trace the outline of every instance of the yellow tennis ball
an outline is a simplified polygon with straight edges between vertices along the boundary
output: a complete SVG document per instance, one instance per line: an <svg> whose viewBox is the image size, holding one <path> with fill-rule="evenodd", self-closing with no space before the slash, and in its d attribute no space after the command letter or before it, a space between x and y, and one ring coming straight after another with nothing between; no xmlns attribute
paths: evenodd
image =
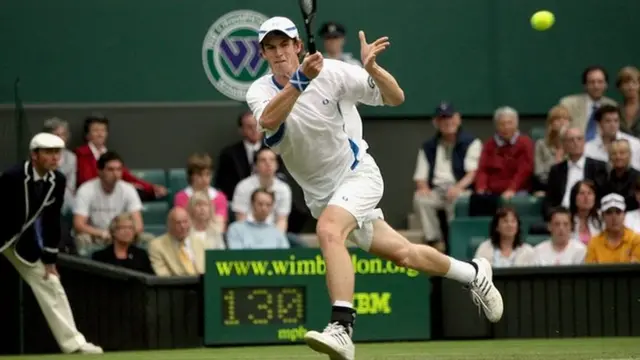
<svg viewBox="0 0 640 360"><path fill-rule="evenodd" d="M535 13L531 18L531 24L534 29L540 31L544 31L549 29L553 25L555 21L555 15L551 12L546 10L542 10Z"/></svg>

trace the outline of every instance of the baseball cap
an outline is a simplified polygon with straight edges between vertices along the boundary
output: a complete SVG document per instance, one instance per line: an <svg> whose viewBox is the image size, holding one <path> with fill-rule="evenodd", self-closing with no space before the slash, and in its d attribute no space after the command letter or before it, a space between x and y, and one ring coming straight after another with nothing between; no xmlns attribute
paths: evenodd
<svg viewBox="0 0 640 360"><path fill-rule="evenodd" d="M29 145L30 150L41 149L61 149L65 147L64 141L59 137L53 134L47 133L39 133L33 137L30 142L30 147Z"/></svg>
<svg viewBox="0 0 640 360"><path fill-rule="evenodd" d="M319 31L319 35L324 38L332 38L343 37L346 35L346 31L345 27L341 24L334 22L327 22L321 26Z"/></svg>
<svg viewBox="0 0 640 360"><path fill-rule="evenodd" d="M269 33L277 31L284 33L287 36L291 38L298 38L299 34L296 25L289 19L285 17L272 17L264 22L260 27L258 32L259 42L262 42L263 40Z"/></svg>
<svg viewBox="0 0 640 360"><path fill-rule="evenodd" d="M438 117L449 117L453 116L456 112L455 108L454 108L453 104L450 103L443 100L435 110L435 116Z"/></svg>
<svg viewBox="0 0 640 360"><path fill-rule="evenodd" d="M610 209L615 208L625 212L626 206L624 197L620 195L615 193L611 193L603 197L601 201L601 212L605 212Z"/></svg>

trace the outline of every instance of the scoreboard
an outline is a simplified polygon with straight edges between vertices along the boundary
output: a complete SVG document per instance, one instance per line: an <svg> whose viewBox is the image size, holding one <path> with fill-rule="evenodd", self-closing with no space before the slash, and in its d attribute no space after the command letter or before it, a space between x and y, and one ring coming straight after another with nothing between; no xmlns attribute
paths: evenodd
<svg viewBox="0 0 640 360"><path fill-rule="evenodd" d="M307 330L322 330L328 323L331 312L331 305L326 287L325 274L326 268L319 249L292 249L288 250L254 250L224 251L208 250L206 256L206 272L204 277L205 307L205 345L271 344L300 342ZM351 258L356 279L356 287L353 302L358 315L354 341L426 340L430 338L430 282L428 277L415 271L399 267L391 262L379 259L358 249L351 249Z"/></svg>

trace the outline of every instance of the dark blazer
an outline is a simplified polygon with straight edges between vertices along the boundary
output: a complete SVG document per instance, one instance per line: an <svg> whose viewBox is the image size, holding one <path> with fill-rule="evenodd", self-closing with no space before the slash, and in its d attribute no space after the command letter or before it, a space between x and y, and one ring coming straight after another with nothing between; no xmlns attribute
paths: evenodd
<svg viewBox="0 0 640 360"><path fill-rule="evenodd" d="M549 173L545 198L543 204L543 216L547 220L549 212L553 207L560 206L562 202L567 184L568 170L568 159L562 162L552 166ZM598 190L596 204L601 196L601 190L605 185L607 177L607 163L587 157L585 160L584 173L584 179L589 179L595 183Z"/></svg>
<svg viewBox="0 0 640 360"><path fill-rule="evenodd" d="M217 189L223 192L231 204L236 185L242 180L246 178L252 174L253 170L248 160L247 153L242 140L238 142L223 148L220 154L216 168L216 172L213 186ZM287 178L284 164L280 156L278 156L278 177L287 182ZM262 147L266 147L264 144Z"/></svg>
<svg viewBox="0 0 640 360"><path fill-rule="evenodd" d="M128 248L128 255L127 259L117 259L114 252L114 245L110 245L105 248L92 254L92 259L104 263L150 274L154 276L154 272L152 268L148 253L144 250L133 245Z"/></svg>
<svg viewBox="0 0 640 360"><path fill-rule="evenodd" d="M240 181L252 174L252 169L249 163L246 150L242 141L223 148L220 154L216 168L216 173L214 183L215 188L223 192L231 204L235 187Z"/></svg>
<svg viewBox="0 0 640 360"><path fill-rule="evenodd" d="M625 197L626 209L627 212L638 209L638 203L635 196L635 187L637 182L640 177L640 171L630 167L621 175L616 174L614 169L610 170L608 175L607 180L602 192L601 191L602 196L612 193L616 193Z"/></svg>
<svg viewBox="0 0 640 360"><path fill-rule="evenodd" d="M0 192L2 200L0 204L0 252L15 243L14 251L17 257L26 264L33 265L40 259L46 264L52 264L56 262L61 235L61 210L64 199L66 180L63 174L58 171L50 171L44 177L45 184L42 199L37 199L34 191L33 168L30 161L16 165L0 175ZM38 244L34 222L41 215L42 226L43 248Z"/></svg>

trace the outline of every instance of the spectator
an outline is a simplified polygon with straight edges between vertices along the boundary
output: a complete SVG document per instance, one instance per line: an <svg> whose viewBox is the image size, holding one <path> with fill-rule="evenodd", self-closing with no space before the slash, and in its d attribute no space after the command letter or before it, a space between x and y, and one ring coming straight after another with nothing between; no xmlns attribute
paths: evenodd
<svg viewBox="0 0 640 360"><path fill-rule="evenodd" d="M595 112L595 118L600 130L600 135L586 144L585 148L585 152L588 157L603 161L608 162L611 143L615 140L625 139L629 142L631 154L634 156L631 159L631 165L636 169L640 170L640 140L632 136L620 131L620 116L618 107L608 105L604 105Z"/></svg>
<svg viewBox="0 0 640 360"><path fill-rule="evenodd" d="M547 184L548 176L550 170L552 166L565 160L565 152L562 140L562 134L566 129L571 120L568 110L564 107L559 105L552 108L549 112L547 117L545 137L536 141L535 146L535 162L534 171L540 190L545 189Z"/></svg>
<svg viewBox="0 0 640 360"><path fill-rule="evenodd" d="M323 40L325 53L324 54L325 58L339 60L354 65L362 67L361 62L355 58L352 53L345 53L344 50L346 31L345 27L341 24L334 22L327 22L321 26L318 34Z"/></svg>
<svg viewBox="0 0 640 360"><path fill-rule="evenodd" d="M534 165L532 140L527 136L518 132L518 113L510 107L501 107L495 111L494 120L496 127L496 134L484 144L476 176L476 191L480 194L493 194L500 195L507 200L519 193L526 193L530 188L530 179L533 172Z"/></svg>
<svg viewBox="0 0 640 360"><path fill-rule="evenodd" d="M203 242L205 249L213 249L224 250L226 247L222 236L223 230L223 225L218 222L215 216L215 211L207 192L197 191L190 197L187 208L191 221L191 238Z"/></svg>
<svg viewBox="0 0 640 360"><path fill-rule="evenodd" d="M426 242L432 244L440 250L444 250L444 240L440 230L440 226L437 211L444 209L450 222L453 217L453 204L459 196L468 196L469 190L473 183L478 165L482 144L480 140L461 129L461 117L451 104L443 102L435 110L434 123L437 129L436 135L424 143L418 154L414 178L416 189L414 196L414 209L419 216Z"/></svg>
<svg viewBox="0 0 640 360"><path fill-rule="evenodd" d="M149 255L152 266L156 275L161 276L192 276L204 273L205 269L204 263L205 259L205 246L203 242L190 237L191 223L186 209L176 207L170 211L167 220L167 233L151 241L149 248Z"/></svg>
<svg viewBox="0 0 640 360"><path fill-rule="evenodd" d="M228 217L228 203L227 198L224 193L210 186L212 178L212 158L207 154L200 154L196 153L191 155L187 162L187 178L189 186L177 193L174 200L174 206L186 208L190 198L194 193L199 191L206 192L211 201L214 211L214 219L217 227L223 230L226 226Z"/></svg>
<svg viewBox="0 0 640 360"><path fill-rule="evenodd" d="M546 266L573 265L583 264L586 252L586 246L581 242L572 237L572 231L573 223L571 213L567 208L562 207L554 209L550 212L549 230L551 234L551 238L541 243L534 247L535 261L536 265Z"/></svg>
<svg viewBox="0 0 640 360"><path fill-rule="evenodd" d="M608 85L608 76L606 70L600 66L590 66L582 72L582 83L584 87L585 93L566 96L560 100L560 104L564 106L568 109L571 116L573 125L577 126L584 131L586 140L589 141L597 137L597 127L595 119L593 115L598 108L603 105L616 105L615 101L604 96Z"/></svg>
<svg viewBox="0 0 640 360"><path fill-rule="evenodd" d="M229 201L233 200L234 191L238 183L251 175L255 154L262 146L262 133L257 130L257 122L251 111L246 111L240 115L237 121L242 140L224 148L221 152L219 157L214 187L223 192Z"/></svg>
<svg viewBox="0 0 640 360"><path fill-rule="evenodd" d="M640 235L625 227L624 225L625 211L626 207L624 198L618 194L609 194L602 198L601 210L603 214L605 225L604 231L590 240L587 251L585 262L593 264L598 263L619 263L640 262Z"/></svg>
<svg viewBox="0 0 640 360"><path fill-rule="evenodd" d="M631 153L629 144L627 140L616 140L611 144L610 151L610 155L611 169L605 185L602 194L616 193L622 195L626 201L626 208L629 210L634 210L638 208L638 204L635 198L635 185L640 177L640 172L630 166Z"/></svg>
<svg viewBox="0 0 640 360"><path fill-rule="evenodd" d="M267 220L273 210L275 200L274 193L268 190L260 188L256 190L251 194L252 211L252 216L246 219L232 223L229 227L227 234L227 238L228 248L236 250L243 249L286 249L290 248L290 244L284 234Z"/></svg>
<svg viewBox="0 0 640 360"><path fill-rule="evenodd" d="M88 181L97 177L98 175L97 161L101 155L107 152L106 143L108 132L109 120L101 114L95 114L86 118L84 124L84 133L86 144L76 148L75 153L77 157L77 187ZM160 185L154 185L137 178L131 174L127 168L122 168L122 179L126 182L131 183L139 193L140 197L145 201L163 197L167 194L167 189Z"/></svg>
<svg viewBox="0 0 640 360"><path fill-rule="evenodd" d="M578 181L571 189L570 194L570 211L572 216L575 232L574 237L586 245L591 238L602 231L603 226L599 211L596 204L597 204L596 186L594 182L588 179Z"/></svg>
<svg viewBox="0 0 640 360"><path fill-rule="evenodd" d="M619 71L616 85L623 98L623 102L621 106L621 114L622 118L621 125L621 129L627 133L637 138L640 137L640 73L636 67L630 66L626 66Z"/></svg>
<svg viewBox="0 0 640 360"><path fill-rule="evenodd" d="M640 209L630 211L626 212L625 220L624 223L625 227L626 227L637 233L640 233ZM640 178L636 180L634 187L636 201L640 203Z"/></svg>
<svg viewBox="0 0 640 360"><path fill-rule="evenodd" d="M548 184L545 198L543 202L543 215L548 221L548 213L552 208L560 206L568 208L570 206L571 190L576 183L584 179L590 179L599 189L603 186L607 176L607 163L587 157L584 152L585 147L583 131L577 127L571 126L563 133L562 138L567 159L562 162L551 167L548 178Z"/></svg>
<svg viewBox="0 0 640 360"><path fill-rule="evenodd" d="M534 252L531 245L524 243L521 236L521 221L515 210L508 208L499 208L492 220L490 226L490 239L481 243L476 252L474 258L484 257L491 262L492 266L497 268L502 267L527 266L534 264Z"/></svg>
<svg viewBox="0 0 640 360"><path fill-rule="evenodd" d="M235 190L232 205L232 209L235 214L236 221L241 221L251 217L252 201L252 193L259 188L263 188L273 192L275 195L275 205L271 207L272 211L265 221L270 224L274 224L281 232L286 233L288 216L291 211L292 203L291 189L287 183L279 179L276 174L278 168L277 157L275 153L269 148L261 148L255 154L255 173L238 183Z"/></svg>
<svg viewBox="0 0 640 360"><path fill-rule="evenodd" d="M93 260L137 271L154 274L146 251L133 245L135 238L135 220L131 213L123 213L113 218L109 227L109 231L112 239L112 244L105 248L92 254Z"/></svg>
<svg viewBox="0 0 640 360"><path fill-rule="evenodd" d="M62 149L58 170L66 177L66 186L62 211L63 214L67 213L73 209L75 190L76 192L76 175L77 161L76 156L73 152L66 148ZM46 120L44 124L44 131L56 135L62 139L67 146L70 135L67 122L61 119L55 117Z"/></svg>
<svg viewBox="0 0 640 360"><path fill-rule="evenodd" d="M73 223L75 232L76 246L80 254L85 254L91 244L107 245L111 243L111 234L109 230L109 226L113 218L125 212L131 213L134 220L136 237L137 242L150 240L154 236L143 232L144 228L141 214L142 204L138 194L132 184L122 181L123 163L119 155L113 152L108 151L101 155L97 163L99 175L97 179L90 180L81 185L77 192L74 210L74 218Z"/></svg>

